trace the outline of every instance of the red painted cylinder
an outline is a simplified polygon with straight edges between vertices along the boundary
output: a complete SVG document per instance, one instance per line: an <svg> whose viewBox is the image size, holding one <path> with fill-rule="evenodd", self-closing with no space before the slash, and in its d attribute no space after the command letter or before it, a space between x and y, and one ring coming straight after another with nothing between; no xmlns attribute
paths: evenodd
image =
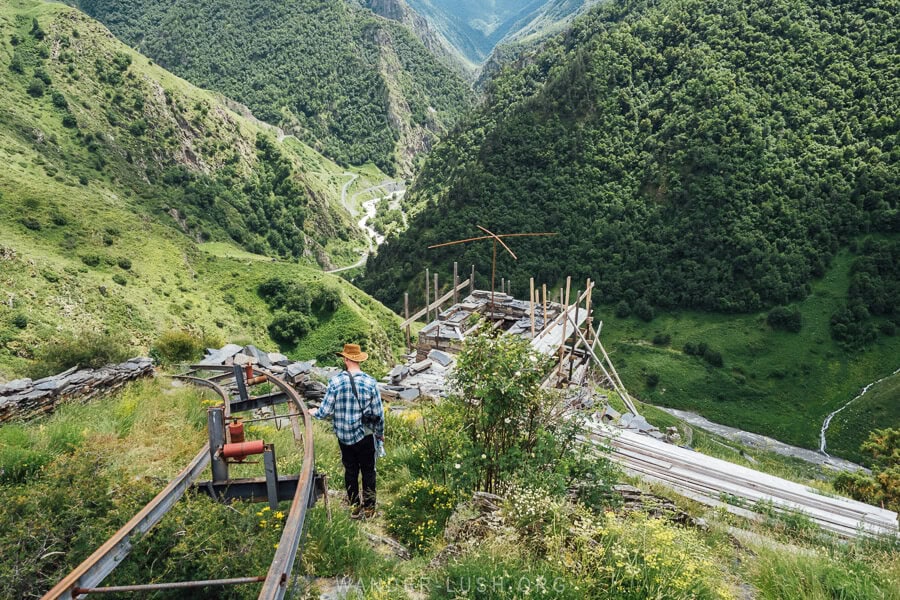
<svg viewBox="0 0 900 600"><path fill-rule="evenodd" d="M225 458L242 458L251 455L264 453L265 447L265 443L262 439L248 442L226 444L223 446L222 455Z"/></svg>
<svg viewBox="0 0 900 600"><path fill-rule="evenodd" d="M228 428L230 443L243 443L245 440L244 429L244 425L242 421L237 421L232 423L228 424Z"/></svg>

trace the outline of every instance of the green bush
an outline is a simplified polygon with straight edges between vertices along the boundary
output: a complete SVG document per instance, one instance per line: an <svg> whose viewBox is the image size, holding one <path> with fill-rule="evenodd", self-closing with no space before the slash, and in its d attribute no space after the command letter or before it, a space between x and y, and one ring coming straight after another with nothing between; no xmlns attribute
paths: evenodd
<svg viewBox="0 0 900 600"><path fill-rule="evenodd" d="M668 346L671 342L671 334L666 334L658 333L653 336L652 343L657 346Z"/></svg>
<svg viewBox="0 0 900 600"><path fill-rule="evenodd" d="M185 330L170 330L163 333L156 341L151 348L151 356L162 364L169 364L192 361L200 357L205 347L203 338L193 332Z"/></svg>
<svg viewBox="0 0 900 600"><path fill-rule="evenodd" d="M706 348L703 353L703 357L706 362L715 367L723 367L723 358L720 352L713 350L709 348Z"/></svg>
<svg viewBox="0 0 900 600"><path fill-rule="evenodd" d="M28 320L26 316L22 314L17 314L12 318L11 322L16 328L21 329L25 329L28 324Z"/></svg>
<svg viewBox="0 0 900 600"><path fill-rule="evenodd" d="M774 329L797 333L802 329L802 316L798 308L782 307L773 308L767 315L767 323Z"/></svg>
<svg viewBox="0 0 900 600"><path fill-rule="evenodd" d="M45 92L45 86L44 82L40 79L34 77L29 84L27 89L27 93L34 98L38 98L43 96Z"/></svg>
<svg viewBox="0 0 900 600"><path fill-rule="evenodd" d="M99 266L102 260L101 256L94 254L87 254L80 256L81 261L86 265L90 267L95 267Z"/></svg>
<svg viewBox="0 0 900 600"><path fill-rule="evenodd" d="M96 368L125 361L131 356L131 350L123 334L92 331L83 331L76 333L68 332L51 339L37 349L35 361L28 370L31 376L35 378L53 375L75 366L86 368Z"/></svg>
<svg viewBox="0 0 900 600"><path fill-rule="evenodd" d="M132 266L131 262L128 258L120 257L117 261L118 266L124 270L130 270Z"/></svg>
<svg viewBox="0 0 900 600"><path fill-rule="evenodd" d="M40 231L42 228L41 222L36 219L31 217L24 217L20 221L27 229L35 231Z"/></svg>
<svg viewBox="0 0 900 600"><path fill-rule="evenodd" d="M422 479L417 479L404 486L395 499L386 505L385 512L389 532L402 543L413 551L422 552L428 549L436 537L440 535L456 504L457 497L448 487Z"/></svg>
<svg viewBox="0 0 900 600"><path fill-rule="evenodd" d="M112 280L119 285L123 286L127 285L127 280L124 275L118 273L113 275Z"/></svg>

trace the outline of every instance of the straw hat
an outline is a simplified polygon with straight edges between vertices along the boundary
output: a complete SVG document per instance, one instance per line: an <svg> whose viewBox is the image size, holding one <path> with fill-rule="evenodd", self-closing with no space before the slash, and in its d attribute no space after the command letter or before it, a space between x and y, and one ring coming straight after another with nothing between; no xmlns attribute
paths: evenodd
<svg viewBox="0 0 900 600"><path fill-rule="evenodd" d="M354 362L360 363L364 361L368 358L368 354L361 351L361 347L357 344L344 344L343 351L335 353L336 354Z"/></svg>

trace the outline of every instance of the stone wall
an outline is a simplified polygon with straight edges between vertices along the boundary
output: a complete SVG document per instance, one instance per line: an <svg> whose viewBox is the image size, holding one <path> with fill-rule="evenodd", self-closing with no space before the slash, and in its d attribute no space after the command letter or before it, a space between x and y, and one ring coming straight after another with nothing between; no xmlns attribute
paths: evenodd
<svg viewBox="0 0 900 600"><path fill-rule="evenodd" d="M70 401L85 402L99 395L106 394L121 388L124 384L135 379L153 374L152 359L144 357L137 357L120 364L106 366L99 369L81 369L73 368L60 374L33 381L27 378L14 380L0 386L0 423L28 419L52 412L58 403Z"/></svg>

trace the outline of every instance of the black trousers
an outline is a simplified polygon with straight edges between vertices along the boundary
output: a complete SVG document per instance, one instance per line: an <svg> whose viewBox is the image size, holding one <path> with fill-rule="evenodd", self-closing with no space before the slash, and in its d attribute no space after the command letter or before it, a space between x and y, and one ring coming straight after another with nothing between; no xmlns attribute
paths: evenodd
<svg viewBox="0 0 900 600"><path fill-rule="evenodd" d="M345 487L348 495L348 499L351 506L360 504L359 477L362 473L362 484L363 490L362 505L366 507L375 507L376 501L376 478L375 461L376 457L374 435L366 435L363 439L355 444L349 445L339 444L341 452L342 463L345 469Z"/></svg>

